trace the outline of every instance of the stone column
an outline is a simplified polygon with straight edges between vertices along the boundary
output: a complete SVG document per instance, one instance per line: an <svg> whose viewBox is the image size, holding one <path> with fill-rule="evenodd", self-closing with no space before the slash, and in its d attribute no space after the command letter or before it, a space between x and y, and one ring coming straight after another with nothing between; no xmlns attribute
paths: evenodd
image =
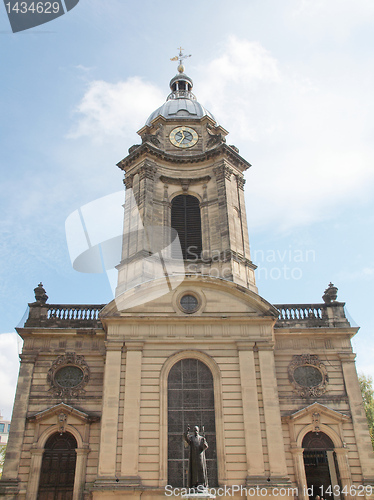
<svg viewBox="0 0 374 500"><path fill-rule="evenodd" d="M293 458L295 473L296 480L298 489L298 500L310 500L306 490L307 488L307 484L303 455L304 448L291 447L291 451Z"/></svg>
<svg viewBox="0 0 374 500"><path fill-rule="evenodd" d="M44 449L31 449L31 458L29 478L26 495L26 500L33 500L37 499L37 495L39 486L43 454L44 454Z"/></svg>
<svg viewBox="0 0 374 500"><path fill-rule="evenodd" d="M23 442L29 401L29 397L31 386L34 368L37 356L36 354L27 354L25 353L20 356L21 361L18 381L8 442L3 473L2 480L14 481L18 481L18 469L20 461Z"/></svg>
<svg viewBox="0 0 374 500"><path fill-rule="evenodd" d="M339 500L341 497L338 491L340 486L339 487L338 480L335 466L334 457L334 451L330 450L329 450L325 452L327 453L327 455L329 471L330 475L332 491L333 492L333 496L335 500Z"/></svg>
<svg viewBox="0 0 374 500"><path fill-rule="evenodd" d="M238 342L238 348L241 386L244 421L245 443L246 448L247 468L248 479L254 476L254 479L259 477L264 478L265 474L261 433L257 388L254 353L253 350L254 342Z"/></svg>
<svg viewBox="0 0 374 500"><path fill-rule="evenodd" d="M355 354L351 353L340 353L339 357L341 361L345 385L349 401L357 447L363 478L363 484L372 484L374 480L374 463L373 452L368 429L368 425L363 405L362 397L355 366Z"/></svg>
<svg viewBox="0 0 374 500"><path fill-rule="evenodd" d="M103 407L101 425L101 435L99 459L98 472L99 478L107 478L111 479L116 477L116 461L117 443L118 423L119 403L120 385L121 363L123 342L117 341L107 342L106 349L106 359L104 380L103 401Z"/></svg>
<svg viewBox="0 0 374 500"><path fill-rule="evenodd" d="M348 458L348 450L345 448L336 448L334 449L336 456L341 485L343 489L348 492L344 496L344 500L353 500L354 497L350 494L350 489L352 485L351 475L350 472Z"/></svg>
<svg viewBox="0 0 374 500"><path fill-rule="evenodd" d="M283 436L278 395L275 367L273 346L268 344L264 346L259 346L259 355L261 379L266 430L267 442L270 470L270 478L282 482L286 481L287 471Z"/></svg>
<svg viewBox="0 0 374 500"><path fill-rule="evenodd" d="M220 249L224 251L231 249L230 238L230 224L228 210L228 198L229 184L231 181L232 170L224 161L222 161L213 169L216 177L216 181L218 200L218 204L220 228L219 240L220 242Z"/></svg>
<svg viewBox="0 0 374 500"><path fill-rule="evenodd" d="M245 202L244 187L245 181L242 176L237 176L237 182L238 198L240 214L241 231L242 237L243 253L243 257L250 260L250 252L247 219L246 220Z"/></svg>
<svg viewBox="0 0 374 500"><path fill-rule="evenodd" d="M203 186L203 197L202 201L200 205L201 209L201 219L202 247L204 254L204 259L211 255L211 233L209 217L209 211L208 207L209 203L207 186L205 183Z"/></svg>
<svg viewBox="0 0 374 500"><path fill-rule="evenodd" d="M73 496L73 500L81 500L83 497L83 493L85 484L86 472L87 456L89 452L89 448L81 448L76 450L77 456L76 463L74 485Z"/></svg>
<svg viewBox="0 0 374 500"><path fill-rule="evenodd" d="M143 342L130 342L126 344L126 369L125 386L124 415L122 449L121 476L121 480L127 483L136 485L140 484L140 479L138 475L139 444L140 403L141 391L141 378L142 354Z"/></svg>

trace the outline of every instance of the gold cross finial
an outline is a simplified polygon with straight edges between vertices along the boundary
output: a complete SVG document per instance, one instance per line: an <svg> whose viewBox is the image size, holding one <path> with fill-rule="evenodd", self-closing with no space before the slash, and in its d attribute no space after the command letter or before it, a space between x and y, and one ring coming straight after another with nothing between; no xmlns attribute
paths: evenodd
<svg viewBox="0 0 374 500"><path fill-rule="evenodd" d="M184 59L185 59L192 56L190 55L183 55L183 50L185 50L181 47L180 47L176 50L179 50L179 55L172 58L171 57L171 61L179 61L178 69L179 73L183 73L184 71L184 67L182 63Z"/></svg>

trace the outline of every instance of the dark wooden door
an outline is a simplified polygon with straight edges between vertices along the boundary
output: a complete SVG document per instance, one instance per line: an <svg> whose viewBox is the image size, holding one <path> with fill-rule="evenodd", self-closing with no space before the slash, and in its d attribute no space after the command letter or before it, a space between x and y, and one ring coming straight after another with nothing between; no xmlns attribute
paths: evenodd
<svg viewBox="0 0 374 500"><path fill-rule="evenodd" d="M76 461L76 452L77 444L75 438L71 434L67 433L60 434L56 433L49 438L45 446L45 450L43 456L38 496L38 500L72 500L74 484Z"/></svg>

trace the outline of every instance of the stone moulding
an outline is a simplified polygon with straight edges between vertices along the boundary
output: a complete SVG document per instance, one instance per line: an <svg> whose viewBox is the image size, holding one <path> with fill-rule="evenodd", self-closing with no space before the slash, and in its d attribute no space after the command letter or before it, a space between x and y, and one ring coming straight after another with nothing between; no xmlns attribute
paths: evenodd
<svg viewBox="0 0 374 500"><path fill-rule="evenodd" d="M83 355L77 355L73 352L69 352L64 355L59 356L54 362L48 372L47 376L47 380L51 387L48 391L55 397L77 397L85 393L84 389L90 378L90 371ZM62 387L56 380L56 374L60 369L68 366L77 367L82 370L83 376L79 384L73 387Z"/></svg>
<svg viewBox="0 0 374 500"><path fill-rule="evenodd" d="M326 392L328 383L328 376L326 368L317 355L304 354L302 355L294 355L288 367L288 375L290 383L293 385L295 393L304 398L313 397L320 397ZM304 367L312 367L318 370L321 376L321 382L317 385L311 386L311 387L302 385L296 381L294 374L297 368L306 366Z"/></svg>
<svg viewBox="0 0 374 500"><path fill-rule="evenodd" d="M242 158L235 150L223 143L205 152L192 155L186 155L166 153L147 142L134 149L126 158L125 158L118 163L117 165L120 169L125 170L131 166L141 155L148 154L156 158L175 164L184 164L199 163L210 159L225 153L227 156L236 167L243 171L252 166L251 164Z"/></svg>
<svg viewBox="0 0 374 500"><path fill-rule="evenodd" d="M190 185L202 183L208 183L211 178L209 175L197 178L174 178L161 175L160 179L164 184L181 185L185 182L188 182L189 184Z"/></svg>

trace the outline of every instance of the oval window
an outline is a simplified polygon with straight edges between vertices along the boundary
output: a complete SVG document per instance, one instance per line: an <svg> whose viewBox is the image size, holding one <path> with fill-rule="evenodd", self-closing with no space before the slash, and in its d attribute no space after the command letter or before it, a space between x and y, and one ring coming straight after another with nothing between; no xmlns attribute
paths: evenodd
<svg viewBox="0 0 374 500"><path fill-rule="evenodd" d="M295 369L293 375L294 379L300 386L305 387L315 387L322 383L323 379L323 375L319 369L313 366L305 365L307 366L300 366Z"/></svg>
<svg viewBox="0 0 374 500"><path fill-rule="evenodd" d="M75 366L65 366L58 370L54 376L55 382L59 385L64 388L72 388L78 386L82 382L83 378L83 371L79 367Z"/></svg>

